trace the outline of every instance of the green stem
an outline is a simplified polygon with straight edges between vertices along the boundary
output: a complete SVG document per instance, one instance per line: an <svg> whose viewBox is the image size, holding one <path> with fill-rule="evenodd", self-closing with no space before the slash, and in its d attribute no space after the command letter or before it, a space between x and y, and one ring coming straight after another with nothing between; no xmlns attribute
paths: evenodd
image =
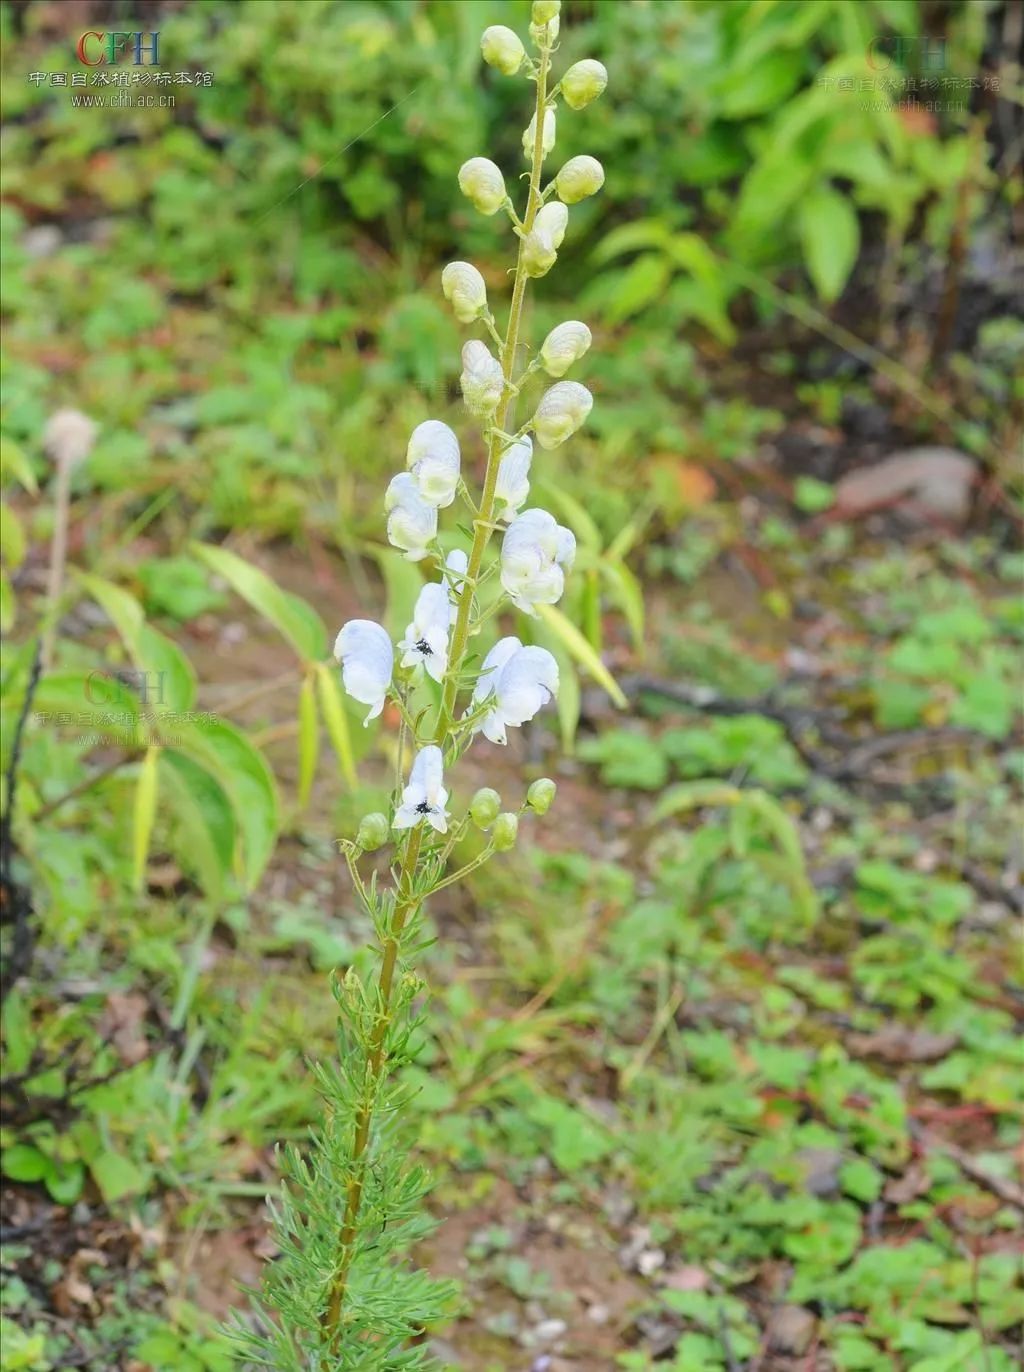
<svg viewBox="0 0 1024 1372"><path fill-rule="evenodd" d="M493 527L493 511L501 441L492 430L489 441L486 473L478 517L474 521L474 536L469 558L467 581L460 596L435 739L438 744L442 743L450 728L458 689L458 678L467 647L473 601L472 585L478 580L484 555ZM517 350L527 278L523 265L524 239L520 237L508 326L500 357L505 383L503 398L494 422L494 429L505 431L515 396L512 374ZM539 186L543 161L543 135L547 77L551 51L546 47L541 49L537 81L535 134L531 165L527 206L523 222L524 235L531 231L541 200Z"/></svg>
<svg viewBox="0 0 1024 1372"><path fill-rule="evenodd" d="M400 939L409 916L419 904L414 881L422 839L421 823L410 832L396 892L396 905L391 927L385 940L378 989L377 1015L367 1050L366 1084L362 1103L356 1117L352 1157L352 1174L347 1187L345 1213L339 1235L335 1274L330 1287L327 1304L321 1323L329 1354L337 1354L341 1331L341 1316L358 1230L358 1221L365 1183L366 1157L376 1095L385 1062L385 1044L390 1017L390 1007ZM326 1372L329 1366L325 1356L322 1366Z"/></svg>

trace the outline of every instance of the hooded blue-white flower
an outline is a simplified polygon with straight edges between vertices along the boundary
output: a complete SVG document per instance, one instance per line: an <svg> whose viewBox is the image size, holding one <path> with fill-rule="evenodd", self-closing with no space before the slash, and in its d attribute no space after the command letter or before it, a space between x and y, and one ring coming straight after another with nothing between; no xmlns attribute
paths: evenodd
<svg viewBox="0 0 1024 1372"><path fill-rule="evenodd" d="M441 421L428 420L419 424L411 433L406 456L407 468L411 471L419 494L427 504L439 508L449 507L455 498L460 474L460 447L454 431Z"/></svg>
<svg viewBox="0 0 1024 1372"><path fill-rule="evenodd" d="M415 667L421 664L435 681L442 682L448 663L448 642L450 619L450 609L447 588L442 582L431 582L423 586L417 599L412 621L407 627L405 637L397 646L403 651L402 667Z"/></svg>
<svg viewBox="0 0 1024 1372"><path fill-rule="evenodd" d="M364 727L382 711L392 679L394 660L394 650L390 637L381 625L372 621L358 619L347 622L338 634L334 648L334 655L341 664L343 685L347 693L355 700L372 707L364 722Z"/></svg>
<svg viewBox="0 0 1024 1372"><path fill-rule="evenodd" d="M468 570L468 557L464 549L456 548L449 553L445 562L445 577L448 587L450 621L453 625L457 617L460 599L463 591L465 574Z"/></svg>
<svg viewBox="0 0 1024 1372"><path fill-rule="evenodd" d="M495 519L511 521L528 498L530 486L529 477L533 451L532 440L527 436L518 440L504 451L500 459L495 489L496 510Z"/></svg>
<svg viewBox="0 0 1024 1372"><path fill-rule="evenodd" d="M575 538L570 530L558 524L548 512L537 507L524 511L514 519L505 532L501 552L501 582L516 606L531 615L536 614L536 604L555 604L563 596L565 572L571 569L576 549Z"/></svg>
<svg viewBox="0 0 1024 1372"><path fill-rule="evenodd" d="M496 409L502 397L505 381L501 365L481 340L470 340L463 346L462 353L463 370L460 377L460 383L466 407L473 413L490 414Z"/></svg>
<svg viewBox="0 0 1024 1372"><path fill-rule="evenodd" d="M560 201L553 201L543 205L536 214L532 229L523 239L523 267L527 276L534 278L544 276L556 262L558 249L563 241L569 219L568 208Z"/></svg>
<svg viewBox="0 0 1024 1372"><path fill-rule="evenodd" d="M403 790L401 803L394 816L393 827L400 830L408 829L426 820L439 833L446 834L448 813L445 808L449 794L443 784L443 756L440 748L432 744L426 746L419 751L412 767L409 783Z"/></svg>
<svg viewBox="0 0 1024 1372"><path fill-rule="evenodd" d="M524 646L516 636L500 639L485 657L479 678L472 697L471 709L486 703L491 709L474 727L494 743L503 745L507 743L506 727L518 727L530 720L557 694L559 682L558 666L552 654L546 649L535 646Z"/></svg>
<svg viewBox="0 0 1024 1372"><path fill-rule="evenodd" d="M407 560L418 561L427 555L430 543L436 538L438 517L437 508L425 500L412 473L403 471L392 478L385 495L385 510L388 515L387 530L389 542L397 548L404 550Z"/></svg>

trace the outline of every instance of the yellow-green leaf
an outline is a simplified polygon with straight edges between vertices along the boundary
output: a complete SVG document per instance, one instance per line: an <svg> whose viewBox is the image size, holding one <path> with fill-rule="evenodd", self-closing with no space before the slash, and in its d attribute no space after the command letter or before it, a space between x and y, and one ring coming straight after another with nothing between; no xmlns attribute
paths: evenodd
<svg viewBox="0 0 1024 1372"><path fill-rule="evenodd" d="M624 709L627 704L626 698L618 684L585 637L557 607L550 605L541 605L537 607L540 616L573 657L603 688L615 704Z"/></svg>
<svg viewBox="0 0 1024 1372"><path fill-rule="evenodd" d="M159 747L149 747L146 752L141 765L136 791L133 818L133 888L138 894L143 887L155 816L158 790L158 767L160 751Z"/></svg>
<svg viewBox="0 0 1024 1372"><path fill-rule="evenodd" d="M335 672L325 664L317 664L316 677L320 704L325 724L337 757L342 776L349 788L354 789L358 783L354 752L349 724Z"/></svg>
<svg viewBox="0 0 1024 1372"><path fill-rule="evenodd" d="M314 678L308 674L303 681L300 690L298 716L298 761L299 765L298 800L300 810L304 810L308 804L317 763L319 739L318 719Z"/></svg>

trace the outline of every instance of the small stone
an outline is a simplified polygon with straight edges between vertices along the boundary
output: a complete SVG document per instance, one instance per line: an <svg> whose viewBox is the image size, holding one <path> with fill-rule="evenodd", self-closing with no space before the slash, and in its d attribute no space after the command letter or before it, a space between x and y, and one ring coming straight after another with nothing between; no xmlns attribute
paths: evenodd
<svg viewBox="0 0 1024 1372"><path fill-rule="evenodd" d="M596 1303L589 1306L586 1312L587 1319L593 1323L599 1325L607 1324L611 1316L610 1308L606 1305L601 1303Z"/></svg>
<svg viewBox="0 0 1024 1372"><path fill-rule="evenodd" d="M639 1273L646 1278L650 1278L664 1266L667 1257L662 1249L647 1249L638 1256L636 1266Z"/></svg>
<svg viewBox="0 0 1024 1372"><path fill-rule="evenodd" d="M810 1347L817 1330L817 1318L808 1310L800 1306L787 1305L775 1310L769 1320L767 1332L768 1346L772 1351L798 1357L804 1355Z"/></svg>

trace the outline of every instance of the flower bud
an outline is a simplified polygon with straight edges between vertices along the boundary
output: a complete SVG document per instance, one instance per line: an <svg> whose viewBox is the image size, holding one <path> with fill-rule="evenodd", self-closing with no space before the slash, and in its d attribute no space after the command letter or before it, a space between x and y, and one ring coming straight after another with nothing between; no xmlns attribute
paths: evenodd
<svg viewBox="0 0 1024 1372"><path fill-rule="evenodd" d="M561 381L549 389L542 397L534 417L533 426L537 440L542 448L549 450L557 447L568 438L582 425L593 405L593 398L587 388L577 382Z"/></svg>
<svg viewBox="0 0 1024 1372"><path fill-rule="evenodd" d="M496 819L491 840L494 850L499 852L511 850L515 845L517 837L519 821L517 815L512 812L502 812Z"/></svg>
<svg viewBox="0 0 1024 1372"><path fill-rule="evenodd" d="M469 809L470 816L476 826L482 830L488 829L498 817L501 805L501 797L494 789L485 787L478 790L472 799Z"/></svg>
<svg viewBox="0 0 1024 1372"><path fill-rule="evenodd" d="M523 266L527 276L534 278L543 276L550 270L557 258L557 250L563 240L568 221L568 210L561 202L554 201L542 206L537 212L532 229L523 241Z"/></svg>
<svg viewBox="0 0 1024 1372"><path fill-rule="evenodd" d="M467 262L457 261L447 265L442 272L442 287L444 296L451 304L456 317L460 321L466 323L472 322L486 309L487 303L486 287L483 277L476 267Z"/></svg>
<svg viewBox="0 0 1024 1372"><path fill-rule="evenodd" d="M362 819L359 826L356 839L358 846L365 851L373 851L380 848L387 842L389 835L389 827L387 818L383 813L375 812L365 815Z"/></svg>
<svg viewBox="0 0 1024 1372"><path fill-rule="evenodd" d="M593 59L585 59L575 63L565 72L561 82L561 91L567 105L574 110L583 109L602 94L608 84L608 72L602 63Z"/></svg>
<svg viewBox="0 0 1024 1372"><path fill-rule="evenodd" d="M548 777L536 779L529 787L527 793L527 802L536 814L540 816L546 814L554 800L557 790L556 783Z"/></svg>
<svg viewBox="0 0 1024 1372"><path fill-rule="evenodd" d="M558 196L566 204L574 204L596 193L603 186L605 178L604 170L599 160L587 155L579 155L566 162L555 177L555 185Z"/></svg>
<svg viewBox="0 0 1024 1372"><path fill-rule="evenodd" d="M506 188L501 170L492 160L482 157L475 157L465 162L460 169L458 179L460 188L478 211L485 215L492 215L500 209L506 198Z"/></svg>
<svg viewBox="0 0 1024 1372"><path fill-rule="evenodd" d="M591 331L586 324L579 321L566 321L551 331L545 339L540 351L541 360L546 372L552 377L562 377L573 364L586 354L591 345L592 339Z"/></svg>
<svg viewBox="0 0 1024 1372"><path fill-rule="evenodd" d="M471 340L465 344L462 350L463 369L460 380L464 401L471 412L479 414L491 414L499 405L504 388L504 377L500 363L480 340Z"/></svg>
<svg viewBox="0 0 1024 1372"><path fill-rule="evenodd" d="M542 136L542 158L547 156L554 146L556 137L556 119L554 110L548 106L544 113ZM532 160L536 131L536 113L522 136L522 143L524 154L527 160Z"/></svg>
<svg viewBox="0 0 1024 1372"><path fill-rule="evenodd" d="M506 75L514 75L519 69L525 56L525 49L518 35L508 27L501 25L487 27L481 38L481 50L485 62Z"/></svg>
<svg viewBox="0 0 1024 1372"><path fill-rule="evenodd" d="M561 0L533 0L531 16L532 22L536 24L544 24L559 15L561 7Z"/></svg>

